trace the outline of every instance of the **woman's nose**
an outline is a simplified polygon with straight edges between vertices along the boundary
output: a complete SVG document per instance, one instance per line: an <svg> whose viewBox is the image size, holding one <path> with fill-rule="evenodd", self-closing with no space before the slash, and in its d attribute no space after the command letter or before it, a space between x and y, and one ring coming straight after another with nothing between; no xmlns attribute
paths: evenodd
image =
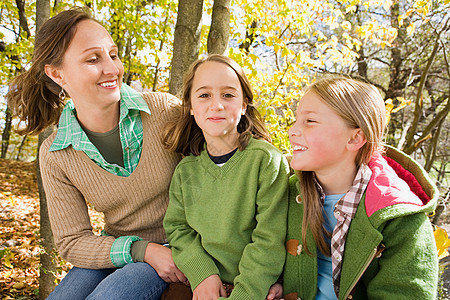
<svg viewBox="0 0 450 300"><path fill-rule="evenodd" d="M116 61L112 59L112 58L108 56L107 60L106 58L103 68L104 66L104 73L108 75L117 75L119 72L119 68L116 64Z"/></svg>

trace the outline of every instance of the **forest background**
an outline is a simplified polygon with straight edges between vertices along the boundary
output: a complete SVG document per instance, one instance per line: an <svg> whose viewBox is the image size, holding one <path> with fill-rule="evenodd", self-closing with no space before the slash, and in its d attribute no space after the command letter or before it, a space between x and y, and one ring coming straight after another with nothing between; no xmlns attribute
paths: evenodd
<svg viewBox="0 0 450 300"><path fill-rule="evenodd" d="M183 74L196 58L207 53L223 53L235 59L245 70L256 94L255 101L272 136L274 145L287 155L291 151L286 130L292 125L297 102L308 85L325 74L342 74L369 82L377 87L384 97L389 118L389 126L386 142L410 155L420 162L436 183L441 193L440 204L432 221L446 228L446 209L450 192L449 166L450 56L450 0L227 0L153 0L111 0L70 1L58 0L0 0L0 101L1 159L13 166L16 160L31 162L36 160L38 145L53 128L38 136L18 136L13 129L20 125L11 115L4 98L10 80L28 68L31 62L35 32L42 22L60 11L73 6L88 6L94 15L109 31L119 48L119 55L125 67L124 81L138 90L162 91L177 94L180 90ZM64 270L64 264L53 251L51 232L46 214L45 197L42 192L30 202L40 202L40 244L37 250L43 267L40 271L40 287L33 292L44 299ZM10 288L19 288L21 282L13 279L12 262L17 255L17 249L10 245L6 234L0 233L1 277ZM10 191L0 191L1 209L20 204L20 199L15 201ZM449 240L443 231L442 246ZM8 215L0 210L0 217Z"/></svg>

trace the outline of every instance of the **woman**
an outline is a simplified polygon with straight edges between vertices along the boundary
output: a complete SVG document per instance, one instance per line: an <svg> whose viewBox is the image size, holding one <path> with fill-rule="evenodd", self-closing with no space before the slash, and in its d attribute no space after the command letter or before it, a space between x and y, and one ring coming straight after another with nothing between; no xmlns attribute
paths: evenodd
<svg viewBox="0 0 450 300"><path fill-rule="evenodd" d="M181 157L165 150L160 141L160 133L179 105L179 100L167 94L157 93L139 93L122 83L124 68L118 57L118 50L108 32L82 9L75 8L59 14L46 22L36 35L33 63L29 70L12 80L7 98L13 114L19 116L26 126L19 131L24 134L37 134L48 126L59 122L58 129L42 145L40 151L40 166L48 204L49 215L56 243L62 257L74 266L48 299L158 299L166 286L166 282L183 282L187 280L173 262L170 250L162 245L166 240L162 223L168 200L168 188L173 171ZM97 211L104 213L105 227L102 236L93 235L87 208L87 202L93 205ZM66 96L71 98L65 105Z"/></svg>

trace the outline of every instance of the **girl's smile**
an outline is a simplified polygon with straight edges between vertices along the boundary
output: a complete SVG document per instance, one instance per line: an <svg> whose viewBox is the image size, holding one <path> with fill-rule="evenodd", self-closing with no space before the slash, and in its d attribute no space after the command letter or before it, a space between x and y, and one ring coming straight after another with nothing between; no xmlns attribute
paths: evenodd
<svg viewBox="0 0 450 300"><path fill-rule="evenodd" d="M293 151L293 157L291 163L291 167L296 170L309 171L314 171L318 177L331 175L331 173L339 173L342 168L346 168L349 164L347 157L350 159L350 165L354 164L354 152L350 156L347 150L348 142L352 139L355 129L349 127L343 119L327 105L322 101L320 97L313 92L309 92L301 98L297 111L296 121L289 131L289 137Z"/></svg>

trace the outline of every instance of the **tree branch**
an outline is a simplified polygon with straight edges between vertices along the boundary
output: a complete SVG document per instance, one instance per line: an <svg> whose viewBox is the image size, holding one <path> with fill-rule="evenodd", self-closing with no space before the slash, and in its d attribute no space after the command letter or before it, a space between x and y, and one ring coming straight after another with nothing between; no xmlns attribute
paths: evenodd
<svg viewBox="0 0 450 300"><path fill-rule="evenodd" d="M416 149L417 149L414 145L414 136L416 133L420 117L422 113L423 107L423 90L428 73L431 66L433 62L440 45L440 37L442 33L447 30L448 19L442 30L438 34L431 54L429 58L426 66L422 73L419 85L415 102L414 117L412 124L408 131L406 141L406 145L404 151L405 153L410 154Z"/></svg>

